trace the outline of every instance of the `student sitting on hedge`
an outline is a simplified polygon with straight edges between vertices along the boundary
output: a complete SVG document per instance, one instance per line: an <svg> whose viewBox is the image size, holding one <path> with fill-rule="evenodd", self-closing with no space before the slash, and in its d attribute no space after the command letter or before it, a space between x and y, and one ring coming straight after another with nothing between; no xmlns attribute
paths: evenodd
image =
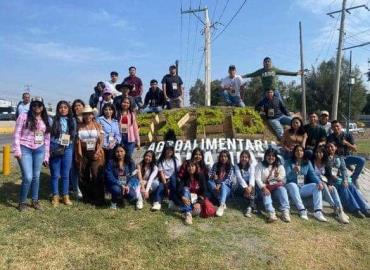
<svg viewBox="0 0 370 270"><path fill-rule="evenodd" d="M158 194L156 192L159 187L160 183L158 177L158 168L156 164L156 160L155 153L149 150L144 153L142 161L137 165L138 174L138 178L140 182L142 197L147 200L151 194L154 198L154 194ZM162 200L158 197L153 199L154 202L158 202ZM163 185L162 188L162 193L163 191Z"/></svg>
<svg viewBox="0 0 370 270"><path fill-rule="evenodd" d="M317 220L325 222L328 220L325 217L322 212L322 191L324 187L320 180L315 173L313 168L310 162L306 158L304 154L304 150L302 146L298 145L293 149L293 155L292 159L286 161L284 165L285 166L287 183L286 188L288 191L290 197L291 197L300 213L300 217L305 220L308 220L307 211L302 201L302 197L313 197L314 211L314 216Z"/></svg>
<svg viewBox="0 0 370 270"><path fill-rule="evenodd" d="M364 197L352 182L352 179L348 175L345 162L343 157L336 155L337 148L333 142L326 144L326 148L328 153L328 165L330 172L329 178L328 180L334 183L337 189L342 203L345 209L350 212L355 214L358 218L370 217L370 206Z"/></svg>
<svg viewBox="0 0 370 270"><path fill-rule="evenodd" d="M243 196L247 203L247 208L244 214L247 218L252 216L252 210L256 210L255 199L255 169L256 163L251 157L251 153L247 150L243 150L240 154L240 161L235 167L235 173L237 180L239 184L243 189Z"/></svg>
<svg viewBox="0 0 370 270"><path fill-rule="evenodd" d="M255 181L261 191L264 207L268 214L267 222L273 222L277 220L275 209L273 206L273 199L278 200L280 205L280 209L283 213L282 220L286 222L291 222L289 210L290 209L289 200L286 188L284 186L286 179L285 169L280 163L277 150L270 148L265 152L263 161L256 167Z"/></svg>
<svg viewBox="0 0 370 270"><path fill-rule="evenodd" d="M122 145L117 145L113 151L113 159L109 161L105 168L105 184L108 190L112 195L111 209L117 209L117 202L125 198L132 202L136 202L136 209L142 209L143 204L142 197L140 191L140 186L139 181L135 174L135 166L134 162L131 158L126 148Z"/></svg>
<svg viewBox="0 0 370 270"><path fill-rule="evenodd" d="M216 216L222 216L226 207L226 202L227 198L231 196L232 188L232 178L234 174L234 169L231 163L231 159L230 154L227 150L222 150L218 157L218 161L213 165L209 175L209 179L208 183L210 190L212 194L219 204L219 208L217 209Z"/></svg>

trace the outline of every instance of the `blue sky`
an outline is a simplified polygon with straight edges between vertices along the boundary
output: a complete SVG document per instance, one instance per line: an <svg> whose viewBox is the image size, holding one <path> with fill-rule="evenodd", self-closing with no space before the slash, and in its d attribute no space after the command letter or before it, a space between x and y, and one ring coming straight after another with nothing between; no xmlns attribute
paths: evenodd
<svg viewBox="0 0 370 270"><path fill-rule="evenodd" d="M139 77L143 80L146 92L151 78L159 80L168 72L168 66L176 60L180 59L180 74L185 82L186 90L190 89L198 75L204 77L204 67L200 61L205 37L201 33L202 24L192 15L180 15L181 3L184 10L190 7L208 6L211 20L221 22L214 31L214 36L218 34L240 6L243 0L230 0L222 15L227 0L108 0L104 1L60 0L49 1L15 0L0 0L0 98L18 99L27 83L31 85L31 94L44 96L46 101L54 104L61 99L72 100L77 97L87 100L97 82L108 80L110 71L115 70L120 73L120 81L126 76L128 67L132 65L136 66ZM219 79L227 75L227 67L231 64L236 64L239 73L251 72L261 67L262 58L269 55L277 67L289 70L299 70L299 60L298 25L299 19L303 22L305 63L308 67L335 56L338 38L339 19L329 17L324 13L341 8L341 0L273 0L267 1L247 0L246 4L239 14L227 29L212 45L212 79ZM370 41L370 13L364 9L357 9L347 16L346 27L348 36L344 46ZM360 67L362 72L367 72L370 55L370 46L353 50L353 62ZM348 0L348 7L360 4L368 4L369 0Z"/></svg>

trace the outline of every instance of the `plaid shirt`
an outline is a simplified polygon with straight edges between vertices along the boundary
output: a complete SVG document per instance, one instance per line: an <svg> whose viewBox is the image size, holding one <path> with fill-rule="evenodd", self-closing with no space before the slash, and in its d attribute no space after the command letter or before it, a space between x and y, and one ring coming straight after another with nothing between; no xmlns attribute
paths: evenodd
<svg viewBox="0 0 370 270"><path fill-rule="evenodd" d="M40 144L35 144L35 132L30 130L26 128L27 113L22 113L17 119L13 136L13 142L12 149L15 156L21 155L21 145L25 146L31 149L36 149L45 144L45 154L44 161L48 161L49 159L50 137L50 133L45 133L46 129L45 123L41 120L37 120L37 131L40 131L44 133L44 142Z"/></svg>
<svg viewBox="0 0 370 270"><path fill-rule="evenodd" d="M217 165L217 163L216 163L214 164L213 164L212 168L209 174L209 178L211 181L215 181L217 183L222 183L222 182L226 184L227 186L231 187L233 183L233 182L232 178L234 174L234 169L232 165L229 172L230 173L225 174L225 175L222 179L214 180L214 176L216 175Z"/></svg>

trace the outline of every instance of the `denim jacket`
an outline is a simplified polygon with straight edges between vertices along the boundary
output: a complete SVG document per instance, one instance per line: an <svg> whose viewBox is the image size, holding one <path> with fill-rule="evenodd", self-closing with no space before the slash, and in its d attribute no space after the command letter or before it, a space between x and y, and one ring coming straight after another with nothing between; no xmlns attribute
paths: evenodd
<svg viewBox="0 0 370 270"><path fill-rule="evenodd" d="M116 142L116 144L121 142L121 135L119 127L118 122L116 119L112 119L110 123L104 116L100 116L97 120L98 123L102 126L104 133L104 139L103 148L108 148L109 144L109 134L112 133Z"/></svg>
<svg viewBox="0 0 370 270"><path fill-rule="evenodd" d="M114 165L114 163L111 159L106 166L105 169L105 184L108 188L109 187L116 185L122 185L119 178L119 171ZM134 181L137 185L139 183L137 177L135 176L130 176L135 169L135 167L134 163L130 163L132 164L125 164L124 168L125 176L128 176L125 184L134 183Z"/></svg>
<svg viewBox="0 0 370 270"><path fill-rule="evenodd" d="M305 180L305 184L310 183L320 183L320 180L316 174L313 168L311 163L308 161L307 162L303 162L301 165L300 174L304 176ZM297 184L297 174L294 169L295 164L294 160L290 159L285 162L284 166L286 171L286 175L287 183L288 183L292 182Z"/></svg>

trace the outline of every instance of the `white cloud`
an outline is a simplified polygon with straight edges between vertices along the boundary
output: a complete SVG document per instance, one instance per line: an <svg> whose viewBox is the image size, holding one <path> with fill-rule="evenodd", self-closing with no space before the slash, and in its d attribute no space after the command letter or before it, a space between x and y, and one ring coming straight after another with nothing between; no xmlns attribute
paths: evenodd
<svg viewBox="0 0 370 270"><path fill-rule="evenodd" d="M128 29L129 24L128 23L127 21L123 19L118 15L111 13L103 9L96 11L90 13L90 15L94 22L95 21L99 21L107 23L114 27L122 29Z"/></svg>

